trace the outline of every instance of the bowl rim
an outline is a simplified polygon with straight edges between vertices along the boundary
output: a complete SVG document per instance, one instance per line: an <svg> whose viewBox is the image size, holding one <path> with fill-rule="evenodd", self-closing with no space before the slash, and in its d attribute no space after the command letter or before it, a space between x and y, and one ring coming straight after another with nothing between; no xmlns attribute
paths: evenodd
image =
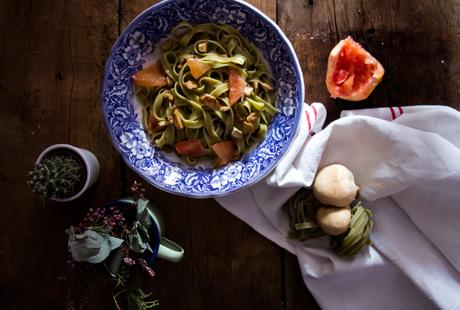
<svg viewBox="0 0 460 310"><path fill-rule="evenodd" d="M236 192L247 188L257 183L271 173L282 158L286 155L286 151L291 145L300 128L299 123L302 112L302 108L296 115L293 124L293 134L289 142L284 145L281 151L281 156L270 164L263 173L258 175L244 184L238 187L223 191L209 192L194 192L176 191L160 184L154 182L144 173L138 171L128 158L123 153L111 130L107 113L104 103L104 94L108 77L109 67L113 60L113 56L115 49L119 47L126 34L131 32L138 22L150 14L154 10L160 9L168 4L178 0L164 0L149 7L136 16L120 34L111 49L106 61L104 68L104 73L101 96L102 100L102 110L105 124L107 128L112 144L117 152L121 157L126 165L138 175L155 187L161 190L172 194L190 198L195 198L202 199L223 197ZM305 97L305 88L303 74L296 52L290 41L278 24L253 5L242 0L223 0L227 2L233 2L245 7L252 11L261 19L262 19L275 29L286 45L299 79L300 95L300 109L304 103Z"/></svg>

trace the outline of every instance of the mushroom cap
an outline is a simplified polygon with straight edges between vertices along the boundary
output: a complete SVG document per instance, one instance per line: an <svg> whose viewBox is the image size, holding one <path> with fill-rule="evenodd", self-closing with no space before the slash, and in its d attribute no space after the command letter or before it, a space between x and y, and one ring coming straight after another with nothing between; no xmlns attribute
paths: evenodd
<svg viewBox="0 0 460 310"><path fill-rule="evenodd" d="M326 234L331 235L339 235L347 231L349 228L352 214L351 213L351 209L348 207L344 208L326 207L322 207L317 210L316 219L317 223Z"/></svg>
<svg viewBox="0 0 460 310"><path fill-rule="evenodd" d="M352 172L344 166L340 164L333 164L321 168L317 174L313 183L313 192L317 200L326 205L329 205L337 207L347 207L356 197L359 187L355 184Z"/></svg>

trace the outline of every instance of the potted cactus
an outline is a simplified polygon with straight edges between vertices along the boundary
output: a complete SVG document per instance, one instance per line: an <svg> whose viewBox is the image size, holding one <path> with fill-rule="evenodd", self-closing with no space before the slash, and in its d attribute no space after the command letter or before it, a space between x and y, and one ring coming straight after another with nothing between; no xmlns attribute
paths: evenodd
<svg viewBox="0 0 460 310"><path fill-rule="evenodd" d="M79 197L91 186L95 183L99 174L99 164L97 158L90 151L67 144L57 144L49 147L42 152L38 158L34 167L29 173L30 178L28 182L34 192L45 198L57 201L64 202L73 200Z"/></svg>

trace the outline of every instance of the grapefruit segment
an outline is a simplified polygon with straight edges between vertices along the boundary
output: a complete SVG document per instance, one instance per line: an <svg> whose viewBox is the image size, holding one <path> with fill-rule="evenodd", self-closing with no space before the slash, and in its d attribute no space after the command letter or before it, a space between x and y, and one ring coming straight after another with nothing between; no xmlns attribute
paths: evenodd
<svg viewBox="0 0 460 310"><path fill-rule="evenodd" d="M240 98L244 96L244 92L246 87L246 83L244 79L239 75L237 71L231 68L230 67L228 72L229 76L229 80L228 78L229 88L229 101L230 105L232 105L236 103Z"/></svg>
<svg viewBox="0 0 460 310"><path fill-rule="evenodd" d="M233 157L235 150L235 143L232 141L225 141L218 143L214 144L211 146L213 150L216 154L220 160L219 164L224 165L231 161Z"/></svg>
<svg viewBox="0 0 460 310"><path fill-rule="evenodd" d="M190 69L190 71L192 75L195 79L198 79L204 74L212 68L211 65L203 63L198 59L192 58L188 58L186 61Z"/></svg>
<svg viewBox="0 0 460 310"><path fill-rule="evenodd" d="M176 143L176 150L177 154L182 155L188 155L199 156L203 155L204 151L204 148L200 139L194 139L196 140L186 141L181 141Z"/></svg>
<svg viewBox="0 0 460 310"><path fill-rule="evenodd" d="M384 74L384 68L377 60L358 43L354 41L351 37L347 38L339 42L332 50L329 56L326 79L327 88L332 98L339 98L352 101L358 101L366 99L380 82Z"/></svg>
<svg viewBox="0 0 460 310"><path fill-rule="evenodd" d="M133 75L132 78L135 86L152 87L161 87L167 84L166 76L163 72L159 64L159 63L149 66Z"/></svg>

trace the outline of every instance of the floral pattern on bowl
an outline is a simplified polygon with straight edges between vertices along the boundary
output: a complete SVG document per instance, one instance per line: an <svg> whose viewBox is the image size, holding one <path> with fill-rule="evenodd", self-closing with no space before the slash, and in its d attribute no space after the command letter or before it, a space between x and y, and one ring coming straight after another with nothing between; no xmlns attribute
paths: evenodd
<svg viewBox="0 0 460 310"><path fill-rule="evenodd" d="M217 197L225 195L255 183L269 173L287 150L295 134L299 122L304 93L302 73L294 51L287 38L275 24L258 10L245 2L237 0L166 0L144 11L127 27L115 44L106 63L102 99L104 116L113 144L126 163L143 178L160 189L176 194L196 198ZM145 133L134 105L134 96L131 76L141 69L147 58L162 39L166 38L173 27L184 20L194 23L212 22L220 24L225 23L237 29L262 52L272 70L277 92L277 100L276 105L279 110L269 127L266 138L254 149L239 160L217 169L190 166L182 162L169 159L164 152L153 146Z"/></svg>

